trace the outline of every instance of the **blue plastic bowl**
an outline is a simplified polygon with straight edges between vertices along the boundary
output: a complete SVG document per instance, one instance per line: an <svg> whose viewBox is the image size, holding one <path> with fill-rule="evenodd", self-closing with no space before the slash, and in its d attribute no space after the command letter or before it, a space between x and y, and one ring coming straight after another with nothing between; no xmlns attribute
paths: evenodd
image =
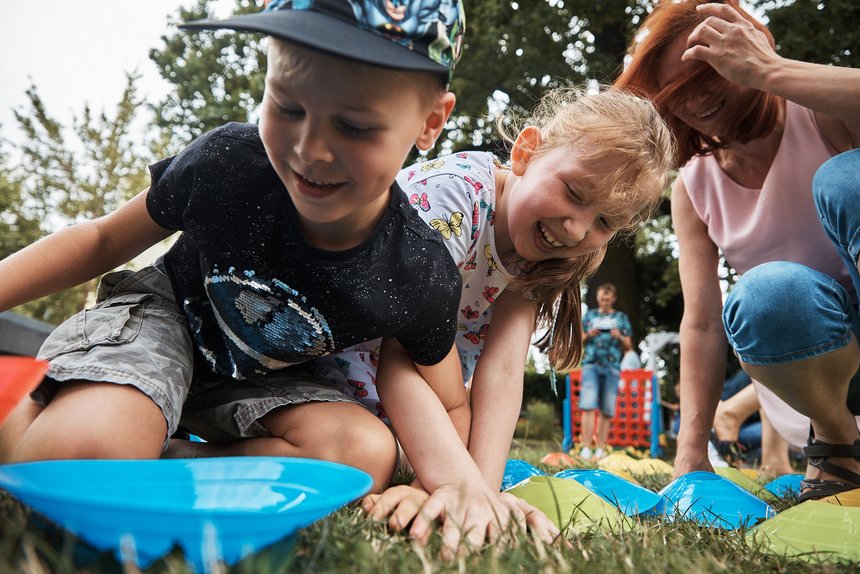
<svg viewBox="0 0 860 574"><path fill-rule="evenodd" d="M654 515L662 513L664 501L662 496L629 481L608 471L597 469L568 469L555 473L555 477L575 480L617 508L627 516L648 515Z"/></svg>
<svg viewBox="0 0 860 574"><path fill-rule="evenodd" d="M681 476L662 489L660 493L666 500L664 512L670 519L682 519L693 520L705 526L728 529L735 529L744 526L754 526L757 522L774 516L775 512L768 504L726 478L710 472L697 471Z"/></svg>
<svg viewBox="0 0 860 574"><path fill-rule="evenodd" d="M189 564L198 572L208 571L217 559L230 564L292 534L369 491L373 480L367 473L344 465L309 459L257 457L164 460L78 460L34 462L0 466L0 488L8 491L25 504L101 550L113 550L120 559L134 559L139 567L145 567L179 543Z"/></svg>
<svg viewBox="0 0 860 574"><path fill-rule="evenodd" d="M532 476L544 476L546 473L527 462L519 459L508 459L506 463L505 470L500 490L505 491Z"/></svg>

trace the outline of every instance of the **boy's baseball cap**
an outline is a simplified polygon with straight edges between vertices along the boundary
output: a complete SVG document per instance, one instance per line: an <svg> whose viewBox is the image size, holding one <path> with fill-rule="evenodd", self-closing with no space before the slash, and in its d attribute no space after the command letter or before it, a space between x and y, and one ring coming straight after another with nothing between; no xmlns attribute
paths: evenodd
<svg viewBox="0 0 860 574"><path fill-rule="evenodd" d="M226 29L262 33L342 57L384 67L408 70L435 72L449 77L460 55L465 22L462 0L269 0L262 12L240 15L220 20L204 20L190 21L178 27L186 29Z"/></svg>

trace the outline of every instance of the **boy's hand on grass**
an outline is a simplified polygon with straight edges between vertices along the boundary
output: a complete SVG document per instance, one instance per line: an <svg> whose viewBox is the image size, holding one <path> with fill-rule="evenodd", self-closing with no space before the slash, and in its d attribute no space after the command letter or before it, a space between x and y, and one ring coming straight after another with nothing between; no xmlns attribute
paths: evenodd
<svg viewBox="0 0 860 574"><path fill-rule="evenodd" d="M424 490L414 485L399 485L387 489L381 494L370 494L362 500L361 506L370 519L382 521L388 519L388 528L398 532L406 528L418 514L421 508L426 502L430 495Z"/></svg>

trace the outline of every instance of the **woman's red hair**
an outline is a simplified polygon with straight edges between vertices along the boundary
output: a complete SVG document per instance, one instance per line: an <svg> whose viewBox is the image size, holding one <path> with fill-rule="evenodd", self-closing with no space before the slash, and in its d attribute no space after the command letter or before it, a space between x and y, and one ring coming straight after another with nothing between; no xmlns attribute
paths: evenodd
<svg viewBox="0 0 860 574"><path fill-rule="evenodd" d="M688 98L703 85L716 85L721 81L729 85L710 65L701 61L697 62L691 73L660 89L657 79L661 61L668 46L678 37L689 35L693 28L704 20L695 7L714 0L661 0L642 24L628 50L630 62L614 83L614 87L626 89L652 99L676 136L678 150L677 165L682 165L695 155L704 155L726 146L732 141L746 142L768 135L773 129L779 114L779 98L757 90L746 107L747 113L739 115L733 125L726 126L726 139L717 140L696 131L674 116L671 110ZM729 5L766 35L773 47L774 41L768 29L740 7L737 0L725 0L721 2Z"/></svg>

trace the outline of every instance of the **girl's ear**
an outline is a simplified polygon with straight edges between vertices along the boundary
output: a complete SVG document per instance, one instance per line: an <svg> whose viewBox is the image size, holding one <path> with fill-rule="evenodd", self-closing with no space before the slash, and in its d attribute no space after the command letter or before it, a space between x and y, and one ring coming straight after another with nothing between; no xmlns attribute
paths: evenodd
<svg viewBox="0 0 860 574"><path fill-rule="evenodd" d="M535 126L529 126L522 130L518 136L512 148L511 155L512 173L520 177L525 171L527 164L534 155L541 142L541 134L540 129Z"/></svg>
<svg viewBox="0 0 860 574"><path fill-rule="evenodd" d="M416 139L415 144L419 150L426 151L432 148L445 125L451 113L456 102L455 94L447 92L440 96L429 111L423 125L420 133Z"/></svg>

